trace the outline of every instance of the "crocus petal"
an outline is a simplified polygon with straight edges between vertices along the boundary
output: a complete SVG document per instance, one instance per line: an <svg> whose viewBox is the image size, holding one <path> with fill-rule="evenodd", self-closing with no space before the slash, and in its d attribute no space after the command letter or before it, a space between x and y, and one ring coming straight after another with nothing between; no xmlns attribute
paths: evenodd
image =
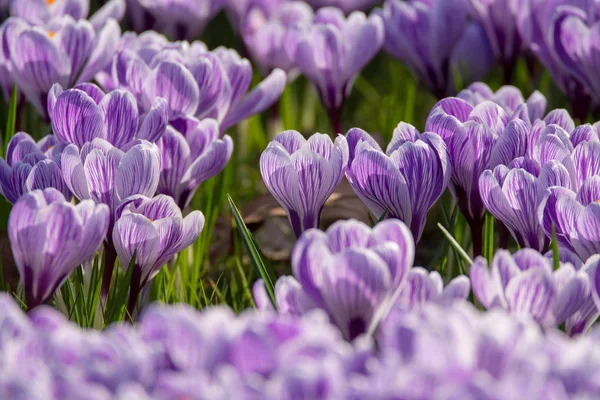
<svg viewBox="0 0 600 400"><path fill-rule="evenodd" d="M85 143L91 141L95 138L105 138L105 133L102 113L95 101L83 91L75 89L63 92L57 99L51 117L54 134L61 140L68 143L73 143L80 147Z"/></svg>
<svg viewBox="0 0 600 400"><path fill-rule="evenodd" d="M162 97L168 101L170 112L170 120L180 115L192 114L197 110L199 99L199 89L192 74L180 64L165 61L160 63L150 74L144 85L144 104L149 108L156 97Z"/></svg>
<svg viewBox="0 0 600 400"><path fill-rule="evenodd" d="M512 313L519 317L531 317L537 321L541 322L546 319L551 311L557 295L551 276L548 272L542 269L530 269L509 282L506 289L506 297L508 306Z"/></svg>
<svg viewBox="0 0 600 400"><path fill-rule="evenodd" d="M101 113L102 111L107 141L116 147L119 148L132 140L137 130L139 121L138 107L134 97L131 93L121 90L114 90L105 96L99 105Z"/></svg>
<svg viewBox="0 0 600 400"><path fill-rule="evenodd" d="M168 108L168 104L165 99L158 97L154 101L149 111L144 115L140 125L139 131L137 133L136 138L146 140L152 143L157 142L162 136L167 128L169 112Z"/></svg>
<svg viewBox="0 0 600 400"><path fill-rule="evenodd" d="M131 148L123 157L115 173L115 179L116 191L120 199L123 199L134 194L141 194L147 196L153 196L157 190L160 173L160 155L157 147L146 142Z"/></svg>

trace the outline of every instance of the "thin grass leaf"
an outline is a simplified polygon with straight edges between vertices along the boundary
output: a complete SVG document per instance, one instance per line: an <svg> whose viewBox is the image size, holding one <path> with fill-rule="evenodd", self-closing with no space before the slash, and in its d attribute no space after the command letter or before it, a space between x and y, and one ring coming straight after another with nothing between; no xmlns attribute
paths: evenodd
<svg viewBox="0 0 600 400"><path fill-rule="evenodd" d="M493 216L489 213L485 215L484 232L484 241L483 256L487 259L489 264L491 264L492 259L494 255L495 246L494 231L495 220Z"/></svg>
<svg viewBox="0 0 600 400"><path fill-rule="evenodd" d="M438 223L438 226L442 232L446 237L452 246L462 258L464 261L468 263L470 266L473 262L466 252L460 245L456 240L446 229L442 224Z"/></svg>
<svg viewBox="0 0 600 400"><path fill-rule="evenodd" d="M17 106L17 87L14 83L13 87L10 101L8 111L7 122L2 148L2 157L5 158L8 144L14 135L16 128Z"/></svg>
<svg viewBox="0 0 600 400"><path fill-rule="evenodd" d="M559 250L556 232L555 226L553 223L552 228L552 248L553 264L554 270L558 270L560 267L560 259Z"/></svg>
<svg viewBox="0 0 600 400"><path fill-rule="evenodd" d="M130 284L134 269L137 250L133 255L133 256L124 275L120 279L115 281L113 293L107 300L107 312L105 316L105 324L107 325L113 322L121 321L123 319L126 308Z"/></svg>
<svg viewBox="0 0 600 400"><path fill-rule="evenodd" d="M265 286L275 308L276 306L275 294L274 287L274 274L268 263L263 262L259 248L253 236L246 226L240 213L231 197L227 194L228 201L232 210L233 215L238 231L247 250L251 261L260 276L265 281Z"/></svg>

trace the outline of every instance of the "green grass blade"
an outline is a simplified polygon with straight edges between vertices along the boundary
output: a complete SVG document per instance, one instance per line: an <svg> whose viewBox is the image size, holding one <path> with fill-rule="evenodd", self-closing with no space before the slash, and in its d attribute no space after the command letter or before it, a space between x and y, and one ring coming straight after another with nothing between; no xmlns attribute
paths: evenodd
<svg viewBox="0 0 600 400"><path fill-rule="evenodd" d="M552 230L552 246L553 264L554 270L558 270L560 267L560 261L559 250L556 233L556 229L554 224L553 223Z"/></svg>
<svg viewBox="0 0 600 400"><path fill-rule="evenodd" d="M130 284L135 264L136 252L134 253L125 274L114 282L115 289L114 289L112 294L107 301L107 311L105 317L105 324L107 325L113 322L119 321L123 319L126 307Z"/></svg>
<svg viewBox="0 0 600 400"><path fill-rule="evenodd" d="M455 239L446 229L442 224L439 223L437 224L440 229L452 246L466 263L470 266L473 262L466 252Z"/></svg>
<svg viewBox="0 0 600 400"><path fill-rule="evenodd" d="M257 244L253 236L246 226L240 213L231 197L228 194L227 198L231 208L236 226L252 262L260 277L264 280L266 289L274 306L276 307L274 284L275 275L271 269L269 264L264 262Z"/></svg>
<svg viewBox="0 0 600 400"><path fill-rule="evenodd" d="M484 244L483 253L484 257L488 260L490 266L494 253L494 223L495 221L493 215L488 213L485 217L484 232Z"/></svg>
<svg viewBox="0 0 600 400"><path fill-rule="evenodd" d="M14 83L13 87L10 101L8 111L8 115L6 128L3 142L2 151L2 155L3 159L6 155L6 151L9 142L15 134L16 127L17 105L17 87Z"/></svg>

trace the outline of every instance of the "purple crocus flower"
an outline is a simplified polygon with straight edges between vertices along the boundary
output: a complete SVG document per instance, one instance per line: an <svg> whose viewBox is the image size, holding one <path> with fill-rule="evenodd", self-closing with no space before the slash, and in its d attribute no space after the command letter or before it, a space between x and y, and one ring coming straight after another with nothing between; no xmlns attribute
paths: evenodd
<svg viewBox="0 0 600 400"><path fill-rule="evenodd" d="M76 205L69 203L60 192L53 188L42 190L36 190L26 194L14 205L9 218L8 229L12 250L22 281L28 307L33 308L47 301L75 268L94 255L106 236L109 222L109 208L104 205L96 205L91 201L83 201Z"/></svg>
<svg viewBox="0 0 600 400"><path fill-rule="evenodd" d="M261 155L260 164L261 175L265 184L271 193L287 212L292 228L298 238L306 230L313 228L318 228L322 209L325 203L341 182L348 164L348 145L345 138L340 134L333 143L329 136L325 134L314 134L307 141L298 131L285 131L276 136Z"/></svg>
<svg viewBox="0 0 600 400"><path fill-rule="evenodd" d="M467 21L467 5L461 0L412 1L387 0L382 10L377 10L384 22L386 33L384 48L390 54L406 63L418 80L438 97L442 98L450 92L454 92L453 77L454 73L460 71L462 76L483 79L487 73L490 63L485 55L490 53L489 46L478 25ZM476 47L479 51L476 60L471 54Z"/></svg>
<svg viewBox="0 0 600 400"><path fill-rule="evenodd" d="M33 25L44 25L54 18L65 16L69 16L76 20L87 19L89 14L90 4L90 0L22 0L14 1L10 1L10 12L11 16L20 18ZM110 0L91 16L89 20L96 29L101 28L107 21L110 17L120 22L125 12L125 0Z"/></svg>
<svg viewBox="0 0 600 400"><path fill-rule="evenodd" d="M281 277L276 283L276 297L279 313L300 315L314 308L325 309L346 338L350 340L365 332L372 331L389 310L391 305L403 286L414 259L414 241L407 227L399 220L387 220L378 224L372 229L363 223L353 220L336 222L325 232L314 229L305 232L300 238L292 253L292 270L295 277ZM258 305L267 309L269 304L264 301L266 294L263 283L258 283L254 290Z"/></svg>
<svg viewBox="0 0 600 400"><path fill-rule="evenodd" d="M72 195L62 176L60 165L60 149L64 145L58 144L57 149L51 149L56 141L55 136L49 135L37 143L26 132L18 132L8 143L6 155L6 161L0 158L0 193L10 202L14 204L24 193L37 189L55 188L61 192L65 198L70 199Z"/></svg>
<svg viewBox="0 0 600 400"><path fill-rule="evenodd" d="M470 226L473 243L473 253L481 256L483 236L483 226L485 210L479 191L479 177L485 169L496 166L490 164L490 157L493 149L499 137L505 129L507 120L507 114L500 106L489 101L482 102L475 107L458 98L446 98L437 103L432 110L427 120L426 131L438 133L443 139L447 147L450 163L452 167L452 176L450 184L450 190L458 205L461 212L465 217Z"/></svg>
<svg viewBox="0 0 600 400"><path fill-rule="evenodd" d="M372 15L367 18L364 13L356 11L345 18L341 10L331 7L325 7L316 12L312 26L291 29L286 38L286 48L290 58L298 68L313 84L316 88L323 104L329 114L335 133L341 133L342 129L340 120L343 105L352 88L354 79L379 51L384 41L384 27L381 18L376 15Z"/></svg>
<svg viewBox="0 0 600 400"><path fill-rule="evenodd" d="M137 36L128 35L124 40L124 49L116 55L113 64L111 79L101 78L111 86L127 89L132 92L143 110L148 110L158 96L165 98L169 106L169 116L170 120L194 116L199 119L213 118L219 121L221 133L241 121L268 108L279 98L286 84L286 73L277 68L257 86L247 94L252 78L252 69L248 60L240 57L235 51L221 47L209 52L201 42L170 43L163 37L154 33Z"/></svg>
<svg viewBox="0 0 600 400"><path fill-rule="evenodd" d="M79 82L86 82L109 63L116 48L121 29L113 18L97 29L87 20L74 20L70 15L50 20L45 26L33 26L13 17L5 21L5 34L10 32L8 46L3 57L9 57L12 77L19 88L42 115L46 115L48 93L54 83L58 83L64 87L70 87Z"/></svg>
<svg viewBox="0 0 600 400"><path fill-rule="evenodd" d="M266 75L276 68L281 68L288 74L294 70L295 65L288 55L284 46L284 38L290 28L310 24L314 17L312 8L304 2L300 1L283 2L267 12L260 2L254 1L248 1L242 17L241 34L246 47L252 58L258 65L262 73Z"/></svg>
<svg viewBox="0 0 600 400"><path fill-rule="evenodd" d="M488 309L497 307L506 309L512 314L518 317L528 317L532 318L545 327L553 327L565 322L571 326L569 319L584 306L587 300L592 300L590 294L590 280L588 274L584 271L576 271L571 264L561 264L560 268L553 272L552 261L531 249L523 249L511 256L507 250L499 250L492 260L491 271L487 265L487 261L479 256L471 266L470 273L474 294L484 307Z"/></svg>
<svg viewBox="0 0 600 400"><path fill-rule="evenodd" d="M64 91L59 84L55 84L50 91L48 101L48 112L54 133L62 142L75 144L79 147L97 138L104 139L117 148L125 149L131 146L135 140L146 140L150 142L157 142L165 132L168 122L168 106L165 99L158 97L154 100L148 112L140 115L136 101L132 94L123 90L114 90L106 94L94 84L86 83L77 85L74 89Z"/></svg>
<svg viewBox="0 0 600 400"><path fill-rule="evenodd" d="M184 218L179 207L171 197L164 195L159 195L153 198L149 198L142 195L136 195L128 198L121 203L116 211L116 220L112 235L112 240L122 265L128 266L135 253L134 269L131 280L130 300L128 310L132 316L139 292L143 286L157 274L162 266L179 252L192 244L200 234L204 225L204 215L199 211L193 211Z"/></svg>
<svg viewBox="0 0 600 400"><path fill-rule="evenodd" d="M550 73L556 83L567 96L572 106L574 116L581 121L585 120L592 100L590 94L592 89L577 71L573 69L571 65L562 61L570 58L563 50L571 51L574 47L570 42L571 38L579 41L580 35L569 36L568 31L563 31L569 24L563 25L564 19L572 15L579 16L585 19L586 23L592 23L598 20L599 15L596 2L585 0L530 0L527 5L531 11L519 19L519 30L527 46L541 62Z"/></svg>
<svg viewBox="0 0 600 400"><path fill-rule="evenodd" d="M110 209L109 226L109 232L113 229L117 207L123 200L133 195L153 196L157 191L160 175L160 152L157 146L145 141L141 141L125 151L118 149L102 138L97 138L85 144L80 149L74 144L68 145L63 152L61 158L61 165L64 180L71 191L79 200L91 199L98 204L102 203L107 205ZM107 295L109 289L116 257L115 248L112 242L112 237L109 233L105 242L106 260L105 274L103 279L102 294Z"/></svg>
<svg viewBox="0 0 600 400"><path fill-rule="evenodd" d="M133 25L133 28L138 32L142 32L148 30L154 30L173 38L177 40L192 40L197 38L204 30L213 17L217 15L228 1L226 0L128 0L128 16Z"/></svg>
<svg viewBox="0 0 600 400"><path fill-rule="evenodd" d="M470 282L468 277L461 275L453 279L445 287L442 278L438 271L430 271L420 267L414 267L409 270L406 281L402 288L398 297L394 304L392 311L410 312L419 308L428 303L435 303L448 306L452 305L455 301L465 301L470 292Z"/></svg>
<svg viewBox="0 0 600 400"><path fill-rule="evenodd" d="M161 155L161 170L158 193L169 195L174 198L179 207L183 209L189 205L197 188L204 182L221 172L227 164L233 151L233 141L227 134L221 139L219 135L219 126L217 120L209 119L199 121L190 116L187 120L178 120L176 126L178 130L169 127L163 137L158 143Z"/></svg>
<svg viewBox="0 0 600 400"><path fill-rule="evenodd" d="M508 166L500 165L492 170L487 170L483 172L479 180L479 185L481 197L486 208L495 218L504 224L521 247L527 247L542 251L547 249L550 241L544 232L544 229L538 220L537 213L546 193L546 189L552 186L570 187L571 183L569 172L565 166L559 162L554 160L546 163L540 168L536 162L525 158L518 158Z"/></svg>
<svg viewBox="0 0 600 400"><path fill-rule="evenodd" d="M523 40L518 28L518 20L526 18L529 12L529 8L525 6L526 0L468 0L471 16L483 26L488 40L496 58L504 69L505 79L505 83L509 83L512 77L513 71L523 46Z"/></svg>
<svg viewBox="0 0 600 400"><path fill-rule="evenodd" d="M376 217L398 218L409 226L417 243L424 229L427 213L448 186L451 175L450 163L445 144L437 134L428 132L421 134L411 125L401 122L394 131L392 140L384 153L372 137L362 130L356 128L349 130L346 136L350 147L350 160L346 176L355 192Z"/></svg>
<svg viewBox="0 0 600 400"><path fill-rule="evenodd" d="M506 85L493 92L488 85L482 82L476 82L460 92L457 97L464 100L474 107L485 101L491 101L501 106L508 116L512 119L516 117L524 120L526 108L528 121L532 124L538 119L543 119L546 111L547 103L547 99L543 94L536 90L525 100L520 90L514 86Z"/></svg>
<svg viewBox="0 0 600 400"><path fill-rule="evenodd" d="M380 0L308 0L307 2L315 8L330 7L335 7L343 11L347 15L354 11L365 11Z"/></svg>

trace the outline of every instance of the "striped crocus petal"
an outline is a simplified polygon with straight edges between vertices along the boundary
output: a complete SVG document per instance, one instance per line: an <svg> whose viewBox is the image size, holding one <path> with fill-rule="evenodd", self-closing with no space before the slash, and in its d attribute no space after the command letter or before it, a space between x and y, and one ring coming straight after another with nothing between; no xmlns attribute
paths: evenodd
<svg viewBox="0 0 600 400"><path fill-rule="evenodd" d="M96 101L85 92L78 89L71 89L62 92L56 98L51 107L49 107L51 112L50 117L54 134L63 142L75 144L80 147L96 138L106 139L106 130L104 124L104 118L101 110Z"/></svg>

